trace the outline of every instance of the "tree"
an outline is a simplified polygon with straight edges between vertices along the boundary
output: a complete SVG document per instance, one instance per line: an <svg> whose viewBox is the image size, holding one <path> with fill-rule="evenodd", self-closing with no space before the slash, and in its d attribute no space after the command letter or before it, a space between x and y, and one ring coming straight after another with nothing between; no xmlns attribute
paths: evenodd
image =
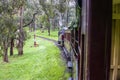
<svg viewBox="0 0 120 80"><path fill-rule="evenodd" d="M2 17L0 19L0 25L1 23L0 29L1 27L0 32L0 37L1 45L3 52L3 61L8 62L8 52L7 54L8 50L10 38L14 35L13 31L14 33L16 26L14 26L13 21L12 23L13 19L12 16L8 14L4 13L6 14L2 15Z"/></svg>
<svg viewBox="0 0 120 80"><path fill-rule="evenodd" d="M11 37L10 42L10 56L14 55L13 54L13 50L14 44L14 39L15 38Z"/></svg>
<svg viewBox="0 0 120 80"><path fill-rule="evenodd" d="M30 4L31 2L34 7L37 12L38 10L38 13L42 12L42 15L40 15L45 17L45 22L41 24L44 25L48 30L48 35L50 35L50 30L55 28L54 25L55 27L55 22L59 23L60 21L63 25L63 21L66 19L63 17L66 17L66 12L68 5L65 4L70 1L68 0L32 0L34 1L30 1ZM43 19L42 17L41 19Z"/></svg>
<svg viewBox="0 0 120 80"><path fill-rule="evenodd" d="M41 8L44 12L44 13L46 16L46 25L48 29L48 34L50 37L50 28L51 24L50 23L50 19L53 19L55 14L54 12L53 1L54 0L39 0L39 5L40 3Z"/></svg>
<svg viewBox="0 0 120 80"><path fill-rule="evenodd" d="M2 0L0 3L0 41L1 41L0 45L2 52L1 50L3 57L3 61L8 62L8 49L10 41L13 37L15 34L14 34L17 29L17 24L15 19L14 18L14 14L18 13L17 12L17 9L21 7L20 6L24 3L21 2L25 0L16 0L16 1L12 0L3 0L5 1ZM12 49L13 45L11 48L11 53L12 51ZM16 2L18 1L20 2ZM19 5L17 4L19 3Z"/></svg>
<svg viewBox="0 0 120 80"><path fill-rule="evenodd" d="M68 6L69 8L68 4L70 0L45 0L47 1L43 0L39 0L39 2L42 7L41 9L42 9L47 16L49 20L48 19L49 23L49 25L51 20L51 25L54 26L54 21L55 23L58 18L59 21L57 22L62 23L58 26L60 26L60 28L65 25L65 21L68 20L64 18L67 17L66 13L67 15ZM48 32L49 30L50 26L49 28L48 26Z"/></svg>
<svg viewBox="0 0 120 80"><path fill-rule="evenodd" d="M16 5L19 10L20 18L20 24L18 30L18 37L19 35L18 39L18 43L19 41L18 46L18 55L23 55L23 48L24 38L23 25L23 16L24 6L26 2L25 0L18 0L14 2L18 2L16 4L18 5Z"/></svg>
<svg viewBox="0 0 120 80"><path fill-rule="evenodd" d="M23 11L24 9L22 5L20 8L20 23L18 31L18 37L19 35L18 42L19 42L18 45L18 55L23 55Z"/></svg>

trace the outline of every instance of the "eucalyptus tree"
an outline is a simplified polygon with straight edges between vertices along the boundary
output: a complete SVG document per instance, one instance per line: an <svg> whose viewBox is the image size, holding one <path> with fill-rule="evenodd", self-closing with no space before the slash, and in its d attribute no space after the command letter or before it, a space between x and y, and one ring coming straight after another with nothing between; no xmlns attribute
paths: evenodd
<svg viewBox="0 0 120 80"><path fill-rule="evenodd" d="M52 25L53 27L56 21L58 22L57 18L58 19L60 20L58 21L63 21L64 15L65 15L66 7L67 6L69 5L66 5L66 1L70 1L68 0L30 0L31 4L33 4L36 9L37 12L38 10L38 13L42 12L42 14L38 16L42 16L43 17L44 15L44 19L42 18L40 19L46 20L41 24L47 27L48 31L48 35L50 35L50 29Z"/></svg>
<svg viewBox="0 0 120 80"><path fill-rule="evenodd" d="M48 30L48 34L50 37L50 28L51 24L50 23L50 19L53 19L55 14L54 13L53 0L39 0L39 3L41 7L42 11L44 11L44 15L46 15L45 18L46 16L46 21L45 26L47 26Z"/></svg>
<svg viewBox="0 0 120 80"><path fill-rule="evenodd" d="M19 24L18 23L20 24L18 25L17 26L17 31L16 29L18 37L17 39L18 41L17 47L18 51L18 55L23 55L23 51L24 37L23 24L23 16L24 8L26 4L26 0L11 0L12 4L11 7L12 5L13 11L13 12L17 12L15 14L17 15L16 19L17 17L17 22L15 23ZM10 55L13 55L13 47L14 39L12 36L11 41L11 46L10 51Z"/></svg>
<svg viewBox="0 0 120 80"><path fill-rule="evenodd" d="M42 7L42 9L45 13L46 14L48 15L50 20L53 20L53 22L57 21L59 24L59 28L63 27L64 26L65 26L67 21L66 20L68 19L65 19L69 16L67 16L69 5L69 1L71 0L45 0L47 1L43 0L44 1L40 0L39 0L40 4ZM50 5L51 6L48 6L48 2Z"/></svg>
<svg viewBox="0 0 120 80"><path fill-rule="evenodd" d="M77 0L54 0L56 1L55 6L55 8L56 14L59 16L55 18L58 18L59 23L59 27L60 29L65 26L71 26L68 24L72 23L70 22L76 18L75 14L76 16L76 5L75 1Z"/></svg>
<svg viewBox="0 0 120 80"><path fill-rule="evenodd" d="M14 34L16 27L14 24L12 16L7 13L2 12L5 14L1 16L0 19L0 25L1 23L0 29L1 27L0 32L0 37L1 45L3 52L3 60L6 62L8 62L8 49L10 41L10 40L14 35Z"/></svg>
<svg viewBox="0 0 120 80"><path fill-rule="evenodd" d="M10 41L13 37L15 34L14 34L17 29L17 25L18 26L16 21L14 15L18 13L18 9L22 7L20 6L24 6L23 5L24 0L1 0L0 3L0 44L2 52L3 57L3 61L8 62L8 49ZM22 29L21 25L19 28Z"/></svg>
<svg viewBox="0 0 120 80"><path fill-rule="evenodd" d="M13 16L14 12L12 4L12 2L8 0L3 1L5 0L1 0L0 5L0 39L1 43L0 44L1 48L2 52L1 50L3 57L3 61L8 62L8 51L9 43L11 38L14 34L16 27L14 24L15 24L14 21Z"/></svg>
<svg viewBox="0 0 120 80"><path fill-rule="evenodd" d="M33 0L27 0L24 12L23 19L23 25L24 23L23 27L25 27L29 26L29 29L31 32L34 31L34 24L33 26L34 20L34 14L36 10L35 9L37 8L34 7Z"/></svg>
<svg viewBox="0 0 120 80"><path fill-rule="evenodd" d="M15 5L13 5L18 11L19 9L19 17L20 21L19 19L20 23L18 30L18 55L23 55L23 51L24 37L23 24L23 17L24 7L26 3L26 0L13 0L13 4Z"/></svg>

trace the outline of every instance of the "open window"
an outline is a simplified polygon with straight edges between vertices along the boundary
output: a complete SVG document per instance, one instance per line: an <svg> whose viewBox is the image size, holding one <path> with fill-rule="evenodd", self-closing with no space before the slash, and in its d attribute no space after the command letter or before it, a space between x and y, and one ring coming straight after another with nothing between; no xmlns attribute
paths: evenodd
<svg viewBox="0 0 120 80"><path fill-rule="evenodd" d="M113 8L111 9L113 9L112 24L113 24L112 27L112 46L111 50L112 48L111 53L112 51L111 58L111 68L110 72L111 70L110 76L110 80L120 80L120 1L118 0L113 0Z"/></svg>

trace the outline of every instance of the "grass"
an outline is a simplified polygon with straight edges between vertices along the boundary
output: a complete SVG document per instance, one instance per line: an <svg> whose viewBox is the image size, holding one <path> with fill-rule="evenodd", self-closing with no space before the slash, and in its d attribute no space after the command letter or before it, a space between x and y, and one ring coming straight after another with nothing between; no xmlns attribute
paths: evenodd
<svg viewBox="0 0 120 80"><path fill-rule="evenodd" d="M11 57L9 55L9 63L6 63L2 62L2 58L0 58L1 62L0 60L0 80L65 80L64 77L65 79L64 75L65 67L64 63L61 58L59 49L51 42L49 42L45 40L43 40L39 38L37 38L37 42L39 45L39 47L33 47L33 37L30 38L30 39L26 41L24 48L24 54L23 56L19 56L18 57L17 52L18 51L14 50L15 54Z"/></svg>
<svg viewBox="0 0 120 80"><path fill-rule="evenodd" d="M48 31L46 30L45 29L43 33L39 30L37 30L36 33L37 36L48 37L46 38L52 39L57 41L58 39L58 30L52 31L54 30L51 30L50 35L49 37L48 35ZM31 33L34 34L34 32Z"/></svg>

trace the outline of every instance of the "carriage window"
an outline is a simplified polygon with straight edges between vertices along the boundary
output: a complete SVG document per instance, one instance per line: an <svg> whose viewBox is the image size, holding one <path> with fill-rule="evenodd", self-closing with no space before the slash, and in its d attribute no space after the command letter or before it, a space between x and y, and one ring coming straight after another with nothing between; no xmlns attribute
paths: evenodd
<svg viewBox="0 0 120 80"><path fill-rule="evenodd" d="M113 13L112 20L113 18L112 23L112 44L111 53L112 51L111 58L111 68L110 72L111 70L110 76L110 80L120 80L120 4L119 0L118 2L115 0L113 0L113 9L112 7L113 11Z"/></svg>
<svg viewBox="0 0 120 80"><path fill-rule="evenodd" d="M116 6L113 6L113 11L111 12L116 13Z"/></svg>
<svg viewBox="0 0 120 80"><path fill-rule="evenodd" d="M114 47L113 49L114 45L113 47L115 40L115 38L112 38L112 44L111 52L114 53ZM111 56L111 65L113 65L114 59L114 54L111 54L112 58ZM115 27L112 27L112 37L115 35ZM116 26L115 25L116 20L112 20L112 24L113 22L112 26Z"/></svg>
<svg viewBox="0 0 120 80"><path fill-rule="evenodd" d="M112 80L113 70L112 68L110 71L110 80Z"/></svg>
<svg viewBox="0 0 120 80"><path fill-rule="evenodd" d="M119 68L118 73L117 80L120 80L120 70Z"/></svg>
<svg viewBox="0 0 120 80"><path fill-rule="evenodd" d="M118 5L118 14L120 14L120 2Z"/></svg>
<svg viewBox="0 0 120 80"><path fill-rule="evenodd" d="M114 4L113 9L113 13L115 13L120 14L120 3L118 4Z"/></svg>

